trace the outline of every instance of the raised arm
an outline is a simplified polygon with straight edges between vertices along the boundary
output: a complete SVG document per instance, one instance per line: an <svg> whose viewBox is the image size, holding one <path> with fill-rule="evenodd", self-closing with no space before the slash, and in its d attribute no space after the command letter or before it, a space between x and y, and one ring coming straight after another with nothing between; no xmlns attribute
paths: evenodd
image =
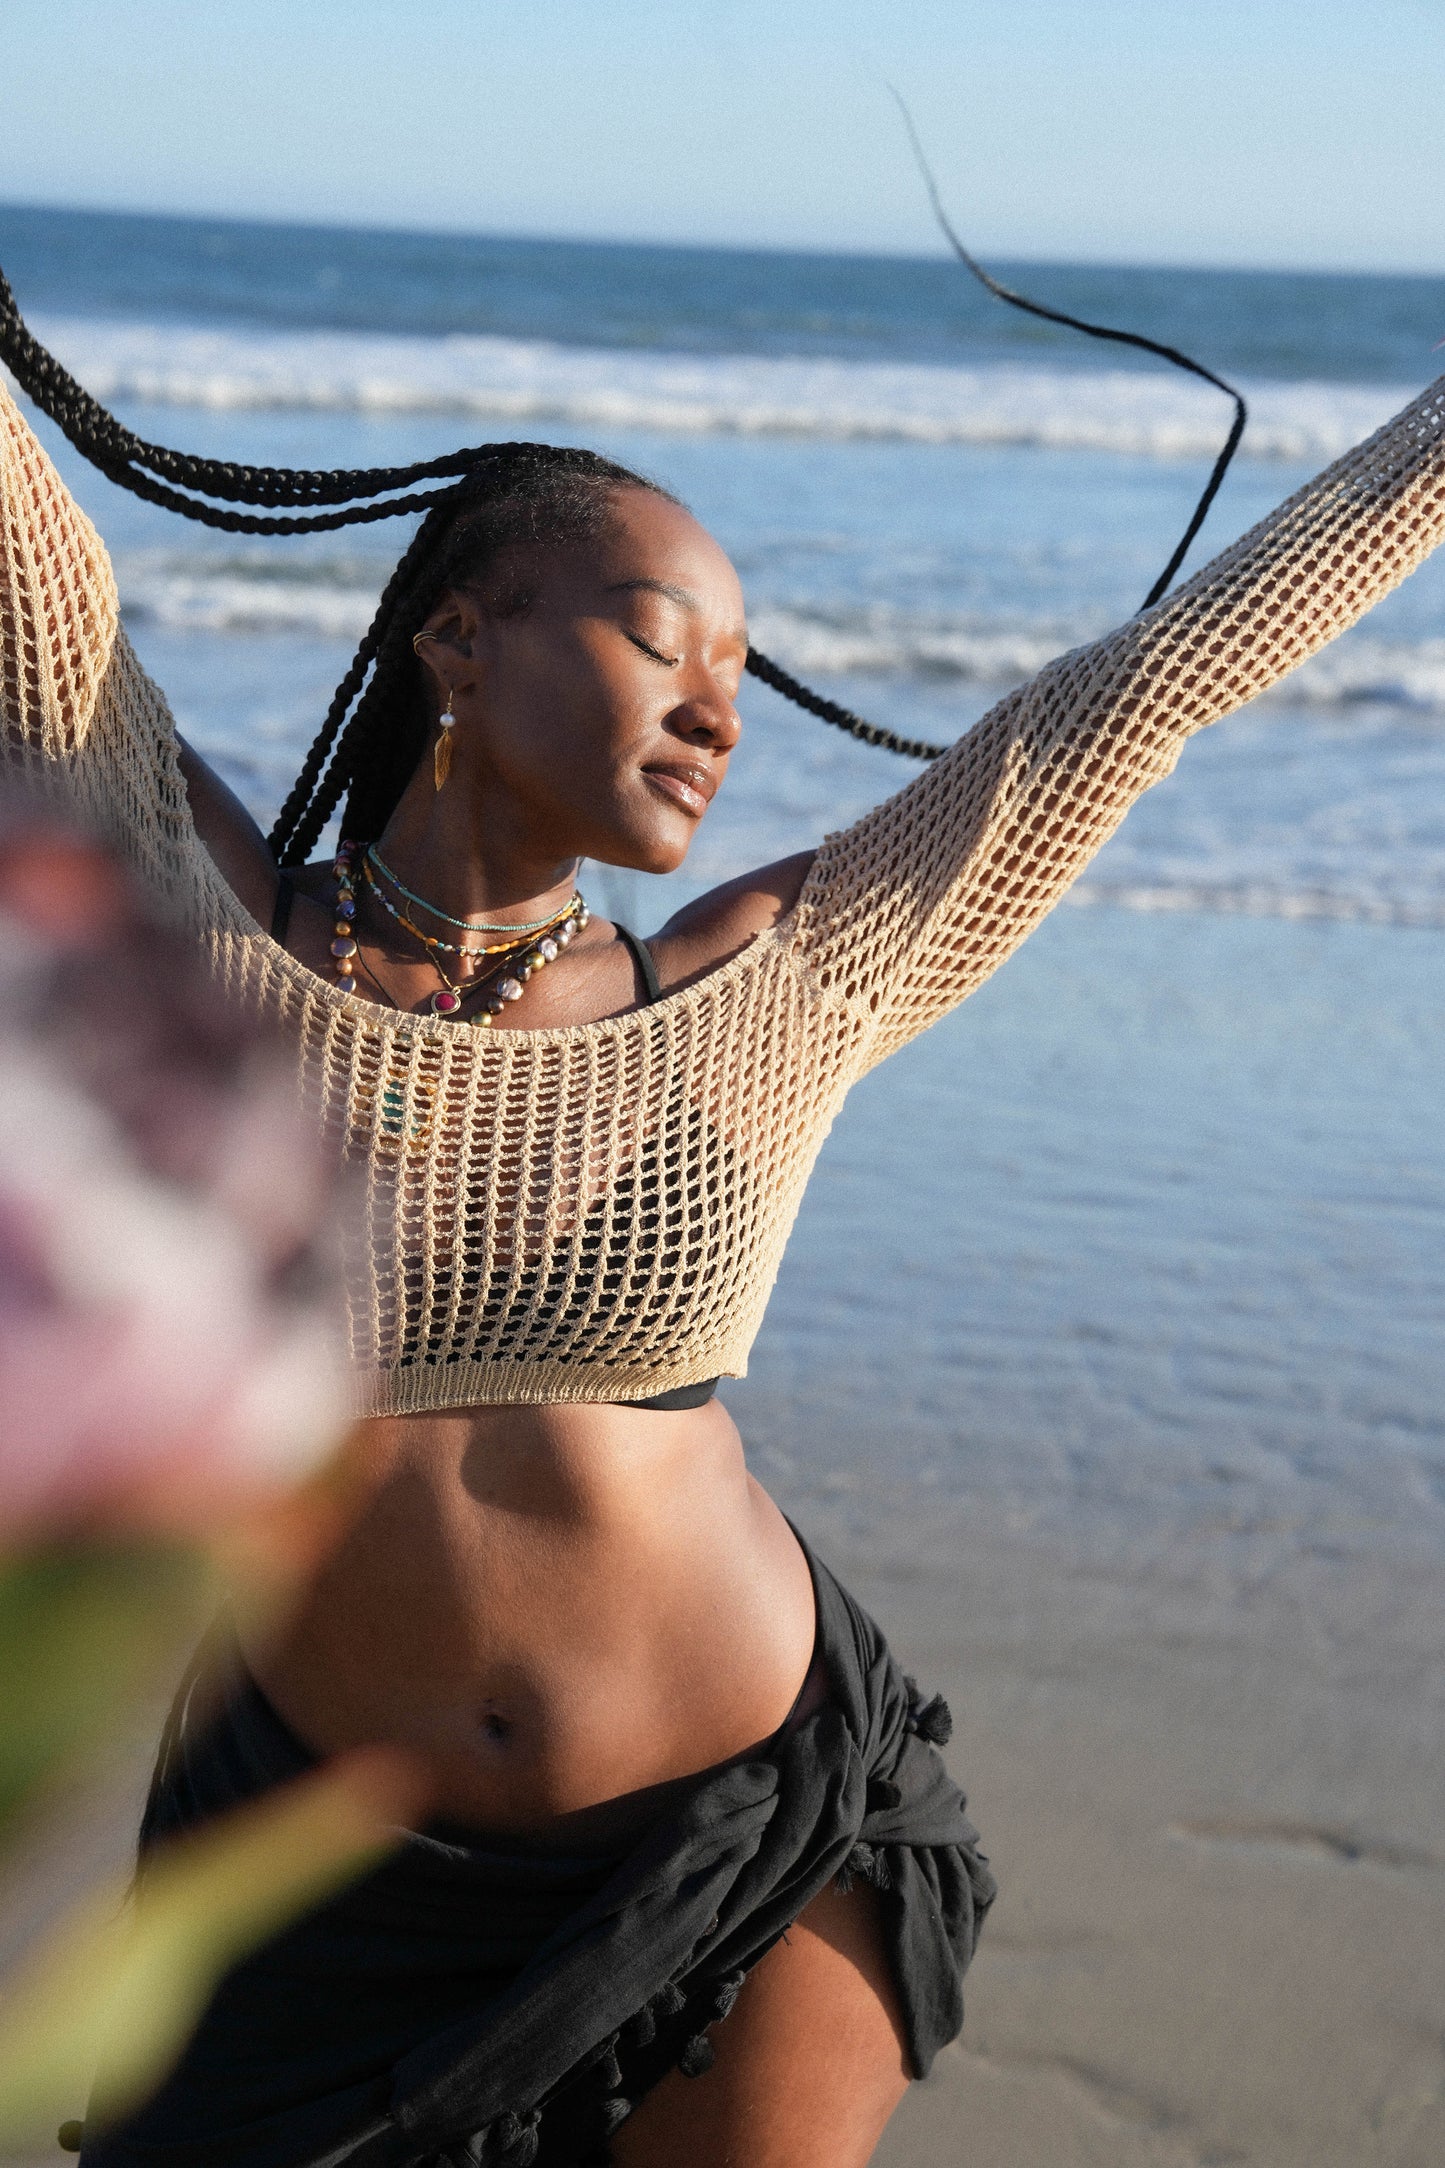
<svg viewBox="0 0 1445 2168"><path fill-rule="evenodd" d="M872 1066L963 999L1012 952L1062 895L1144 790L1170 772L1188 735L1237 709L1324 646L1403 580L1445 536L1445 384L1444 377L1368 441L1338 461L1161 604L1087 647L1065 654L1004 700L910 785L820 849L799 900L796 940L818 982L856 1008L863 1021L860 1068Z"/></svg>
<svg viewBox="0 0 1445 2168"><path fill-rule="evenodd" d="M0 678L6 758L40 789L47 789L60 769L73 776L83 764L102 685L112 664L119 628L118 600L108 557L92 526L73 501L7 391L0 384Z"/></svg>
<svg viewBox="0 0 1445 2168"><path fill-rule="evenodd" d="M8 783L62 808L114 844L154 890L184 906L194 903L197 889L196 842L175 728L165 699L141 669L122 628L112 568L96 530L73 500L9 394L0 384L0 735Z"/></svg>

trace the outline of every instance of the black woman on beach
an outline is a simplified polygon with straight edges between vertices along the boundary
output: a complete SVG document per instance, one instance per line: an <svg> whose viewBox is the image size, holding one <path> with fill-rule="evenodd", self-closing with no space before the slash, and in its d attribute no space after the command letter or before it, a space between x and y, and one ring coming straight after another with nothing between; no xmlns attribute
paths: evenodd
<svg viewBox="0 0 1445 2168"><path fill-rule="evenodd" d="M168 1722L142 1836L144 1850L354 1744L394 1741L434 1771L436 1813L378 1870L235 1970L170 2080L126 2128L85 2134L92 2168L463 2168L614 2161L622 2168L863 2168L902 2093L962 2025L962 1980L994 1888L942 1756L948 1712L903 1675L880 1633L751 1477L716 1380L742 1374L810 1168L850 1084L968 996L1029 934L1194 731L1241 706L1354 622L1445 538L1445 379L1163 601L1045 669L856 826L695 902L644 943L587 909L580 860L665 872L679 866L738 745L737 689L750 656L738 576L714 540L667 493L591 454L503 444L381 477L227 468L139 444L38 350L11 337L6 357L19 380L111 478L214 524L275 534L421 508L425 517L268 842L176 729L125 638L107 556L11 400L0 391L0 688L12 761L25 779L114 842L207 952L223 987L290 1036L301 1090L364 1193L349 1260L349 1325L368 1494L346 1538L279 1637L244 1647L223 1623L198 1655ZM337 811L340 846L314 855Z"/></svg>

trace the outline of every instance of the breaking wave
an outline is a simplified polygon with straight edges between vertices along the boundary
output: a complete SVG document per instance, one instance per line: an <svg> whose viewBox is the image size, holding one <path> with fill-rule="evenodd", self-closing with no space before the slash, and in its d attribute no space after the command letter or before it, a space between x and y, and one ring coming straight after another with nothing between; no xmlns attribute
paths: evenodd
<svg viewBox="0 0 1445 2168"><path fill-rule="evenodd" d="M583 348L486 336L414 337L321 331L221 330L43 315L33 328L99 399L213 409L281 409L373 415L456 415L507 428L552 424L675 433L887 441L1096 451L1164 460L1195 459L1216 453L1229 413L1218 393L1175 377L1123 370L1079 372L1028 366L953 367L933 364ZM1305 381L1254 385L1244 453L1256 458L1323 463L1370 433L1404 402L1400 388Z"/></svg>

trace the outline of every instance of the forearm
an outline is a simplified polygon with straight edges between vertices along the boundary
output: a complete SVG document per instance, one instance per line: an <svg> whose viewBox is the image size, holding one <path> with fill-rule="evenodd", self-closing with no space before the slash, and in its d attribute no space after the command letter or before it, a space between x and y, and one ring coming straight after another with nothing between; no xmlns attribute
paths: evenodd
<svg viewBox="0 0 1445 2168"><path fill-rule="evenodd" d="M1445 382L1444 376L1371 438L1347 453L1232 545L1164 603L1111 636L1123 651L1129 684L1123 692L1162 703L1161 720L1172 735L1183 736L1227 714L1275 683L1354 623L1403 580L1445 539Z"/></svg>
<svg viewBox="0 0 1445 2168"><path fill-rule="evenodd" d="M1061 657L999 706L898 796L822 848L800 906L800 936L825 987L844 988L868 1015L868 1062L876 1061L966 996L1048 912L1146 788L1169 774L1188 735L1265 690L1359 618L1445 538L1445 383L1444 378L1372 439L1336 463L1164 602L1096 642Z"/></svg>
<svg viewBox="0 0 1445 2168"><path fill-rule="evenodd" d="M10 763L39 782L55 764L75 761L83 748L119 630L119 609L109 560L91 524L75 504L12 399L0 385L0 688L5 750Z"/></svg>
<svg viewBox="0 0 1445 2168"><path fill-rule="evenodd" d="M110 560L94 528L70 495L10 395L0 385L0 739L8 778L114 843L161 896L181 900L194 894L194 842L173 721L162 695L142 671L124 634Z"/></svg>
<svg viewBox="0 0 1445 2168"><path fill-rule="evenodd" d="M1049 833L1053 846L1031 875L1062 891L1143 790L1172 770L1185 738L1265 691L1363 616L1445 539L1445 383L1445 377L1370 440L1344 456L1217 557L1174 595L1094 644L1057 659L1015 698L1006 759L1014 768L1002 822L1016 834L1023 863L1026 839Z"/></svg>

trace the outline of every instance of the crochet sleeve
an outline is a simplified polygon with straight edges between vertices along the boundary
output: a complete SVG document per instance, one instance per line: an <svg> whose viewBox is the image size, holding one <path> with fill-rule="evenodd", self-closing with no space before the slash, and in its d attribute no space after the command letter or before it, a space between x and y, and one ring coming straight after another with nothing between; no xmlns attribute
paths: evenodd
<svg viewBox="0 0 1445 2168"><path fill-rule="evenodd" d="M1143 791L1170 773L1189 734L1235 710L1315 653L1405 578L1445 535L1445 377L1369 440L1335 463L1166 600L1093 644L1063 655L1006 698L900 793L821 846L799 901L795 939L816 984L854 1011L861 1073L956 1005L1013 951L1062 895Z"/></svg>
<svg viewBox="0 0 1445 2168"><path fill-rule="evenodd" d="M108 556L93 526L77 506L7 390L0 383L0 732L8 782L61 809L113 843L159 894L176 898L194 883L196 847L171 715L163 697L139 666L121 625L115 582Z"/></svg>

